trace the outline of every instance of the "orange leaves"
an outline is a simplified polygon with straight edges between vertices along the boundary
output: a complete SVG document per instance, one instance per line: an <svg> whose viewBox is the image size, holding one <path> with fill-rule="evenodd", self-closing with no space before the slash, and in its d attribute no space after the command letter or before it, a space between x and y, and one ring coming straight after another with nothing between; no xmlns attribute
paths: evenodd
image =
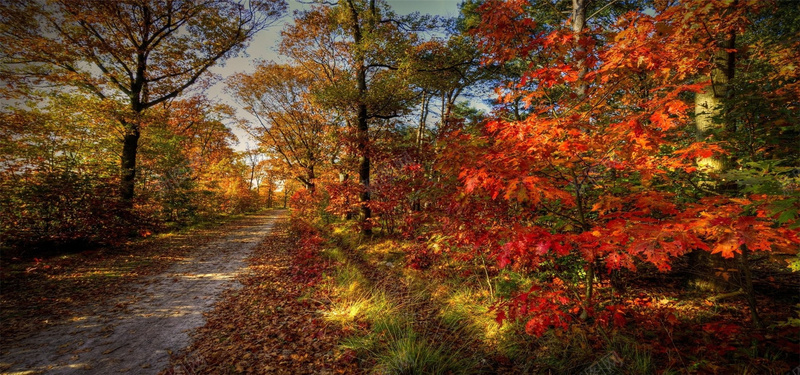
<svg viewBox="0 0 800 375"><path fill-rule="evenodd" d="M482 8L485 29L475 30L492 62L513 62L522 71L496 91L503 106L485 126L459 176L467 193L462 205L471 205L475 216L484 218L485 233L461 235L471 248L491 252L499 266L531 271L567 254L611 271L623 268L632 269L642 261L668 271L675 259L699 249L731 258L744 247L756 252L798 246L796 232L779 227L796 216L792 213L771 217L751 202L730 197L703 198L704 194L715 194L695 185L698 159L722 156L734 141L695 142L692 95L707 89L709 83L703 79L714 67L712 56L724 49L717 44L720 37L743 28L753 3L713 1L672 2L652 12L629 12L606 31L585 29L577 34L565 25L553 25L541 34L518 35L526 30L512 25L514 20L527 19L525 2L490 2ZM525 314L530 299L553 309L562 308L538 290L520 295L516 313ZM536 317L525 322L528 333L540 334L554 324L546 318ZM607 320L624 324L625 316L610 312ZM775 75L788 78L790 71L777 69ZM515 315L513 307L506 312L509 318Z"/></svg>
<svg viewBox="0 0 800 375"><path fill-rule="evenodd" d="M718 157L727 154L727 152L720 145L706 142L695 142L684 148L680 149L673 152L674 155L688 163L690 163L700 158Z"/></svg>
<svg viewBox="0 0 800 375"><path fill-rule="evenodd" d="M709 246L705 248L712 253L719 254L726 258L731 258L740 252L744 245L751 251L769 251L788 248L796 248L800 242L797 236L797 231L780 226L776 227L771 219L760 214L752 215L748 206L757 204L751 200L719 197L705 199L680 214L679 218L689 227L691 231L704 240Z"/></svg>
<svg viewBox="0 0 800 375"><path fill-rule="evenodd" d="M669 132L681 126L685 126L685 121L687 117L687 112L689 111L689 107L685 101L667 97L665 99L663 104L657 103L661 105L649 116L650 123L661 132Z"/></svg>
<svg viewBox="0 0 800 375"><path fill-rule="evenodd" d="M748 199L725 198L707 198L695 204L675 205L670 195L647 192L629 196L624 200L617 197L600 197L593 207L593 211L598 212L601 218L609 221L596 227L591 232L596 241L585 242L597 256L603 257L609 270L631 265L629 256L634 256L653 264L663 270L669 269L671 260L694 249L701 249L730 258L741 251L743 245L752 251L767 251L795 247L800 243L795 230L774 226L772 220L764 215L752 215L744 208L754 203Z"/></svg>
<svg viewBox="0 0 800 375"><path fill-rule="evenodd" d="M720 254L726 258L731 258L740 251L744 245L751 251L771 251L773 246L790 245L792 241L782 235L783 231L772 228L771 222L750 216L729 217L721 216L715 216L710 213L706 213L704 219L697 222L703 226L696 228L713 242L711 252Z"/></svg>
<svg viewBox="0 0 800 375"><path fill-rule="evenodd" d="M650 116L650 120L653 125L661 129L666 130L671 130L674 126L674 121L663 111L656 111Z"/></svg>
<svg viewBox="0 0 800 375"><path fill-rule="evenodd" d="M484 28L474 32L483 39L485 51L501 61L524 57L533 50L545 57L543 64L529 63L517 82L508 84L504 97L507 101L522 100L531 111L525 119L516 121L496 119L486 125L485 144L473 166L463 168L460 176L469 194L485 193L493 199L525 203L538 215L546 215L536 209L547 208L566 220L582 221L603 236L574 242L588 258L607 255L614 268L630 261L622 253L639 257L664 269L674 257L698 248L730 256L743 245L764 251L780 240L772 235L761 241L755 239L757 231L771 232L767 220L750 221L742 211L734 215L725 211L734 201L710 204L705 215L729 216L730 222L701 218L697 212L702 203L677 205L675 196L665 193L657 184L672 184L671 173L677 170L688 173L697 172L696 160L726 154L722 145L708 142L691 142L692 138L685 130L693 121L686 93L698 92L707 84L688 79L711 68L699 54L712 54L716 45L712 36L688 32L699 26L696 19L704 19L715 32L740 28L750 2L736 8L722 2L691 2L661 9L654 15L630 11L607 34L586 32L576 35L567 27L555 26L546 34L518 35L523 29L512 25L513 21L525 19L526 2L514 1L508 3L490 2L483 6ZM623 191L613 194L592 187L616 186L620 176L636 179L637 191ZM533 243L507 242L507 251L537 253ZM589 207L600 217L588 219L575 211L576 206ZM566 92L554 103L551 97L556 88ZM583 96L575 94L574 87L585 84ZM602 228L614 220L622 220L624 225ZM576 230L572 224L563 226L563 233ZM730 18L715 17L723 9ZM587 74L581 83L581 71Z"/></svg>
<svg viewBox="0 0 800 375"><path fill-rule="evenodd" d="M623 206L623 199L621 198L609 195L605 195L598 198L597 202L592 206L592 211L598 212L601 215L609 212L615 210L620 210Z"/></svg>

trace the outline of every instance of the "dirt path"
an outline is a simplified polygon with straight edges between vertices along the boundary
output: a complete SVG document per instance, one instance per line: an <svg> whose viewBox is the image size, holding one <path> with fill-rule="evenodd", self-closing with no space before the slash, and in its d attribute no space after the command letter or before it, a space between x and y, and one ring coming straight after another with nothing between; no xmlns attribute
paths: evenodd
<svg viewBox="0 0 800 375"><path fill-rule="evenodd" d="M173 365L162 375L225 374L313 375L362 374L357 362L340 343L346 335L338 325L325 321L324 313L328 308L329 296L319 283L324 283L322 274L329 271L330 262L319 255L319 248L305 246L300 239L301 233L292 230L288 220L279 220L267 236L254 250L248 259L249 271L239 278L243 288L227 291L209 314L206 325L197 329L191 346L183 352L187 355L174 357Z"/></svg>
<svg viewBox="0 0 800 375"><path fill-rule="evenodd" d="M10 374L69 374L111 374L116 373L155 374L168 365L170 355L190 345L190 332L206 323L203 313L209 311L224 290L240 286L235 281L236 275L246 268L245 259L270 230L274 222L283 213L273 211L259 217L258 224L236 230L225 237L194 250L191 256L179 261L164 273L147 278L120 297L111 299L108 304L87 309L86 315L70 323L52 327L3 349L0 355L0 370Z"/></svg>

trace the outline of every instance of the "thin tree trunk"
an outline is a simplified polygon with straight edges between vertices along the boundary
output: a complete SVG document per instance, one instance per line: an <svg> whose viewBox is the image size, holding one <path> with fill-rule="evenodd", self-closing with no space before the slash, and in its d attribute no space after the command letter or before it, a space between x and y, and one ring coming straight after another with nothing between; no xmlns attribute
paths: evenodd
<svg viewBox="0 0 800 375"><path fill-rule="evenodd" d="M585 295L584 308L580 315L580 319L584 320L588 319L588 309L593 293L593 284L595 275L594 264L592 261L588 266L586 271L585 286Z"/></svg>
<svg viewBox="0 0 800 375"><path fill-rule="evenodd" d="M424 134L425 125L427 121L428 109L429 98L424 90L423 92L420 113L419 125L417 130L416 141L417 149L421 150Z"/></svg>
<svg viewBox="0 0 800 375"><path fill-rule="evenodd" d="M310 167L307 173L307 179L306 186L308 190L312 193L312 196L314 194L316 189L314 168Z"/></svg>
<svg viewBox="0 0 800 375"><path fill-rule="evenodd" d="M272 208L273 206L273 187L271 182L269 182L268 185L268 195L267 202L268 208Z"/></svg>
<svg viewBox="0 0 800 375"><path fill-rule="evenodd" d="M580 37L581 34L585 26L586 18L586 6L588 2L587 0L572 0L573 4L571 17L572 25L572 30L576 37ZM579 58L577 62L579 69L578 83L575 92L579 99L584 99L588 85L584 79L588 71L585 62L585 48L580 45L578 42L575 49L575 54L579 56Z"/></svg>
<svg viewBox="0 0 800 375"><path fill-rule="evenodd" d="M357 60L356 75L358 96L357 111L356 115L357 123L357 150L359 158L359 180L362 190L360 196L361 206L362 234L371 235L372 231L369 223L371 216L371 211L369 204L371 198L370 191L370 166L369 143L369 131L367 105L365 101L368 93L366 75L367 72L366 63L362 52L357 52ZM351 15L353 39L356 48L360 48L363 40L358 10L352 0L348 0L347 3L350 9ZM375 22L375 0L370 0L370 23Z"/></svg>
<svg viewBox="0 0 800 375"><path fill-rule="evenodd" d="M255 175L255 166L252 166L251 169L250 177L249 182L249 189L252 190L253 188L253 183Z"/></svg>
<svg viewBox="0 0 800 375"><path fill-rule="evenodd" d="M137 124L126 124L127 131L123 138L123 148L121 156L121 169L120 194L124 207L128 209L133 208L133 200L135 192L135 184L138 144L140 132Z"/></svg>
<svg viewBox="0 0 800 375"><path fill-rule="evenodd" d="M742 288L744 291L750 309L751 317L754 326L759 329L762 329L764 325L758 313L754 290L752 280L752 273L749 265L748 256L749 252L746 246L742 245L741 248L741 252L737 256L738 263L742 277L742 281L743 283Z"/></svg>
<svg viewBox="0 0 800 375"><path fill-rule="evenodd" d="M146 60L146 56L141 52L137 54L136 79L132 83L129 96L130 98L130 107L134 115L133 122L124 119L120 119L125 131L123 139L123 150L121 156L121 178L120 185L121 189L120 193L124 207L128 210L132 209L133 205L133 199L135 195L135 182L137 165L138 143L140 136L140 128L141 116L145 109L144 104L148 98L148 92L145 78Z"/></svg>
<svg viewBox="0 0 800 375"><path fill-rule="evenodd" d="M370 190L370 167L369 144L369 133L366 104L361 103L358 107L358 142L357 149L359 153L359 180L362 190L360 194L362 218L362 233L366 235L371 235L372 231L369 222L371 216L371 209L369 205L371 199ZM365 74L363 70L359 72L359 91L366 91Z"/></svg>
<svg viewBox="0 0 800 375"><path fill-rule="evenodd" d="M446 92L443 90L441 94L441 102L440 107L441 105L440 111L441 115L440 120L440 127L443 128L445 127L446 119Z"/></svg>
<svg viewBox="0 0 800 375"><path fill-rule="evenodd" d="M585 99L588 86L584 79L588 70L585 64L585 48L576 40L575 53L578 57L577 63L579 71L579 75L575 91L576 96L581 102ZM576 38L580 38L585 26L586 18L586 10L587 0L573 0L572 5L571 22L572 30ZM594 262L589 262L586 269L584 310L581 313L580 318L584 320L588 319L588 313L589 305L593 295L593 284L595 275ZM579 193L578 197L579 211L582 223L586 226L586 223L583 212L583 207L581 206L582 198ZM580 191L579 185L576 190Z"/></svg>

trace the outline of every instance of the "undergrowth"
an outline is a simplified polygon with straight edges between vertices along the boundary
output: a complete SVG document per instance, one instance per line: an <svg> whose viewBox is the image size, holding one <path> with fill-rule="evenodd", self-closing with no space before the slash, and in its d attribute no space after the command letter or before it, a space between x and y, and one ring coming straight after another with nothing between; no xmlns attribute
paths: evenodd
<svg viewBox="0 0 800 375"><path fill-rule="evenodd" d="M350 351L367 373L378 374L408 374L579 373L602 367L619 374L684 373L711 373L729 370L742 373L779 373L781 369L789 370L793 360L784 352L764 343L748 344L746 331L724 323L727 319L744 321L741 301L725 301L710 305L703 297L689 298L661 285L641 284L621 293L605 287L598 295L599 299L627 306L625 310L607 316L619 320L611 324L593 320L572 322L566 330L549 328L539 337L526 333L525 319L508 319L498 323L498 306L515 291L527 288L543 275L488 268L482 258L466 262L443 251L431 252L423 263L419 263L418 243L389 236L362 237L351 224L340 223L327 226L323 234L326 241L320 254L336 265L323 278L321 285L332 299L323 315L328 322L342 328L348 334L340 343L342 348ZM779 338L768 333L767 339L776 344Z"/></svg>

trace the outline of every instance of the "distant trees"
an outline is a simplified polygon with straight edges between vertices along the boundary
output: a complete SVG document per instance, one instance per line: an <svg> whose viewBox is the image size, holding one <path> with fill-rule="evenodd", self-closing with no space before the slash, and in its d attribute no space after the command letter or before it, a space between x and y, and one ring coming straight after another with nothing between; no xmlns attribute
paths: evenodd
<svg viewBox="0 0 800 375"><path fill-rule="evenodd" d="M233 133L223 122L228 110L201 97L173 100L150 109L147 127L140 140L138 194L134 211L129 213L118 197L118 134L107 130L117 119L107 117L98 99L90 96L60 94L51 97L37 108L5 108L0 119L0 189L0 246L21 249L38 246L57 246L79 243L112 243L129 236L156 230L166 225L183 225L197 219L258 208L262 198L248 185L249 172L242 157L232 149Z"/></svg>
<svg viewBox="0 0 800 375"><path fill-rule="evenodd" d="M0 242L4 245L44 242L64 243L74 241L104 242L136 233L139 228L186 222L194 218L244 209L243 199L255 199L244 179L244 163L231 147L233 136L222 120L232 112L210 102L201 95L185 98L181 96L193 88L203 88L211 66L240 52L254 34L278 20L287 6L283 0L246 1L226 0L200 1L136 0L132 1L63 0L55 1L15 1L0 3L0 45L0 77L4 83L0 90L3 97L0 172L3 188Z"/></svg>
<svg viewBox="0 0 800 375"><path fill-rule="evenodd" d="M320 176L323 167L328 166L339 156L337 120L335 112L322 108L313 97L314 77L305 69L294 66L265 63L258 66L253 74L238 74L230 78L228 82L229 90L237 101L257 120L257 124L249 125L250 131L260 139L263 146L283 163L286 170L294 172L294 177L311 190L315 190L315 180Z"/></svg>

